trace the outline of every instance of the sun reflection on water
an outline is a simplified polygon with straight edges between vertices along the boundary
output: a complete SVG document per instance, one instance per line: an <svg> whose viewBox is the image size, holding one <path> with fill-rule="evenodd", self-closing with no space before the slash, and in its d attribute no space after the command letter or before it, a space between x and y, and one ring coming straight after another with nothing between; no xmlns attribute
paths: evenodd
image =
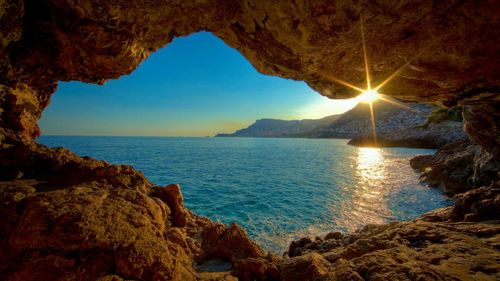
<svg viewBox="0 0 500 281"><path fill-rule="evenodd" d="M354 186L346 187L351 199L346 201L341 208L341 217L338 222L339 227L348 231L355 231L359 226L369 224L376 224L385 223L387 215L390 215L390 211L387 205L386 198L386 194L388 190L385 186L384 179L390 176L387 168L386 161L391 161L384 158L384 150L377 148L372 148L364 147L362 148L357 148L357 155L353 158L354 178L356 182Z"/></svg>
<svg viewBox="0 0 500 281"><path fill-rule="evenodd" d="M379 178L383 178L383 167L382 163L384 159L380 148L362 147L358 149L357 162L357 171L361 177L366 178L373 178L374 176L378 179Z"/></svg>

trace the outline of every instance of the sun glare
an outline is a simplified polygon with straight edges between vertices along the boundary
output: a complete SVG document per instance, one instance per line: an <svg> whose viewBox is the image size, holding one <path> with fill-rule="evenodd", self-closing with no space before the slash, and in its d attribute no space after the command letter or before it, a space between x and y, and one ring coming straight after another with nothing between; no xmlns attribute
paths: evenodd
<svg viewBox="0 0 500 281"><path fill-rule="evenodd" d="M375 89L371 89L373 90L369 90L365 91L358 96L357 97L358 102L369 103L371 103L379 99L380 95Z"/></svg>
<svg viewBox="0 0 500 281"><path fill-rule="evenodd" d="M394 100L384 96L378 93L378 90L395 78L399 73L409 66L411 61L418 57L425 50L423 50L402 66L376 87L372 87L371 83L370 70L367 48L363 24L362 16L360 13L360 26L362 46L366 79L366 89L363 89L343 80L328 74L320 73L331 80L331 81L339 84L356 91L361 92L357 97L352 99L358 103L364 103L369 105L372 133L375 146L377 145L377 140L375 124L375 117L373 104L376 100L380 99L386 102L411 110L410 108Z"/></svg>

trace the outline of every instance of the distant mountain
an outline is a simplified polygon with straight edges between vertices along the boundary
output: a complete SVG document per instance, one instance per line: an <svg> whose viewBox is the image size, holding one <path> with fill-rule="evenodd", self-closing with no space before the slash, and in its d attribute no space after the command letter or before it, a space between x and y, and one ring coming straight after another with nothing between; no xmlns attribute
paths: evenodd
<svg viewBox="0 0 500 281"><path fill-rule="evenodd" d="M305 135L316 128L330 124L340 117L342 115L333 115L318 119L290 120L268 119L262 119L258 120L247 128L241 129L231 134L217 134L216 137L297 137Z"/></svg>
<svg viewBox="0 0 500 281"><path fill-rule="evenodd" d="M294 137L317 138L351 138L355 136L369 133L371 130L371 123L369 105L361 103L352 109L340 115L333 115L318 119L293 120L263 119L258 120L247 128L241 129L231 134L219 134L215 137ZM386 132L404 128L425 123L427 119L427 115L431 112L434 106L423 104L405 104L406 108L382 101L378 101L373 104L375 116L377 132Z"/></svg>
<svg viewBox="0 0 500 281"><path fill-rule="evenodd" d="M421 104L409 103L397 105L383 101L378 101L373 104L373 108L376 132L379 133L391 132L413 126L424 124L427 120L427 116L431 113L435 106L427 104ZM371 134L371 127L370 106L367 104L361 103L343 114L332 123L318 127L308 133L308 137L317 138L351 138L360 135Z"/></svg>

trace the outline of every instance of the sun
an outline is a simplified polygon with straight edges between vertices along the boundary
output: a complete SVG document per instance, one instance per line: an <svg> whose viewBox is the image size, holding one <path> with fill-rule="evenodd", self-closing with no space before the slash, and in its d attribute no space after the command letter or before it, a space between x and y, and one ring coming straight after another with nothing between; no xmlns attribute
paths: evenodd
<svg viewBox="0 0 500 281"><path fill-rule="evenodd" d="M378 93L376 89L372 89L363 92L356 98L358 102L366 103L370 104L380 98L380 94Z"/></svg>

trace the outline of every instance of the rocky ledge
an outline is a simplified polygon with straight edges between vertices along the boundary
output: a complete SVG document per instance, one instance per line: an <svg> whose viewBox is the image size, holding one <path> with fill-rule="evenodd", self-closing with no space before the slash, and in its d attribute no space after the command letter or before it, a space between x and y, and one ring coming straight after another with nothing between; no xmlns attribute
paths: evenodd
<svg viewBox="0 0 500 281"><path fill-rule="evenodd" d="M499 179L500 159L485 151L478 145L472 144L469 140L448 144L439 149L435 155L428 155L416 156L410 160L410 165L421 172L421 180L428 183L430 187L441 188L446 193L450 195L458 194L475 188L478 186L486 185Z"/></svg>
<svg viewBox="0 0 500 281"><path fill-rule="evenodd" d="M9 280L231 280L235 278L227 272L197 272L196 265L214 259L220 259L232 263L234 275L243 280L275 280L279 278L277 258L264 252L259 246L249 239L245 231L235 224L229 226L215 223L206 218L197 216L183 207L182 196L178 185L159 187L152 186L142 175L131 167L122 165L118 166L88 158L83 159L64 149L53 150L38 145L35 150L27 151L33 161L51 171L42 179L18 179L0 182L0 245L0 280ZM61 176L67 176L70 171L74 172L71 176L72 181L59 181Z"/></svg>
<svg viewBox="0 0 500 281"><path fill-rule="evenodd" d="M0 280L232 280L236 276L242 280L358 280L366 279L423 280L499 280L500 248L497 213L485 220L484 214L498 209L496 188L489 185L498 178L500 152L500 65L497 60L500 49L500 15L497 1L359 1L356 5L349 1L166 1L120 0L112 1L0 0L0 215ZM414 159L413 164L424 170L426 180L441 185L455 193L483 186L491 186L470 191L457 201L455 217L448 216L453 209L442 210L419 221L367 227L354 236L330 235L333 239L295 243L291 258L280 258L264 253L237 225L225 226L194 215L184 208L177 186L156 188L131 167L76 156L64 149L49 149L34 142L40 134L37 122L60 81L80 81L98 83L130 73L153 52L178 37L201 31L211 32L239 51L262 73L304 81L321 94L333 98L353 97L358 93L342 85L341 80L363 87L366 83L361 37L364 30L372 82L376 86L391 77L381 90L383 94L409 101L441 103L446 106L463 105L464 130L472 142L441 149L435 157ZM198 272L196 264L219 258L231 263L233 272Z"/></svg>
<svg viewBox="0 0 500 281"><path fill-rule="evenodd" d="M0 215L4 218L0 223L0 279L5 280L237 280L353 280L462 280L473 279L494 280L500 277L500 182L464 193L457 198L454 206L432 212L415 221L367 226L355 234L332 233L323 238L304 238L291 244L287 256L279 257L266 253L246 235L245 231L235 224L227 226L196 215L184 208L179 186L154 187L130 166L110 165L103 161L78 157L64 149L51 149L40 146L26 152L34 162L52 171L42 179L17 179L0 182ZM199 265L215 259L227 261L232 267L222 272L200 271ZM60 182L60 175L79 166L80 174L73 174L71 183Z"/></svg>

